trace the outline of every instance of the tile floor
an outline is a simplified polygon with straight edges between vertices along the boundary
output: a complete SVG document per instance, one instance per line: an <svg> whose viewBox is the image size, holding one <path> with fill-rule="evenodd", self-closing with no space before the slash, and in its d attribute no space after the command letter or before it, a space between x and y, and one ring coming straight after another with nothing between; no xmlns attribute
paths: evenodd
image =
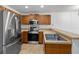
<svg viewBox="0 0 79 59"><path fill-rule="evenodd" d="M20 54L44 54L43 45L44 44L40 44L36 43L37 44L31 43L33 44L22 44L22 45L21 49Z"/></svg>

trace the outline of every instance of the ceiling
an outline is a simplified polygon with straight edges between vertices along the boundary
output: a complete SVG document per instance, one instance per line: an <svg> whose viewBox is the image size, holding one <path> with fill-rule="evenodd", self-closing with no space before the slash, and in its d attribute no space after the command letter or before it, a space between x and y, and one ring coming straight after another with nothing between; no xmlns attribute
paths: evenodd
<svg viewBox="0 0 79 59"><path fill-rule="evenodd" d="M22 13L30 13L28 12L37 13L48 13L60 11L76 11L77 9L73 7L75 6L72 5L44 5L44 8L40 8L40 5L28 5L27 4L28 8L25 8L26 5L7 5L11 8L14 9L19 12Z"/></svg>

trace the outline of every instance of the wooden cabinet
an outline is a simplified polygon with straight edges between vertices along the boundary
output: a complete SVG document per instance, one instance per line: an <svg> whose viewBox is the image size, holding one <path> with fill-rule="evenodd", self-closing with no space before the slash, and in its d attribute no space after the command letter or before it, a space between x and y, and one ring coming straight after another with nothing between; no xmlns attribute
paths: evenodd
<svg viewBox="0 0 79 59"><path fill-rule="evenodd" d="M22 31L21 34L21 39L22 43L27 43L28 41L28 31Z"/></svg>
<svg viewBox="0 0 79 59"><path fill-rule="evenodd" d="M34 19L34 18L38 20L39 22L39 24L44 25L50 25L51 23L51 16L49 15L40 15L37 17L38 16L35 17L35 15L24 15L26 16L22 16L21 23L21 24L26 25L30 23L28 22L32 19Z"/></svg>
<svg viewBox="0 0 79 59"><path fill-rule="evenodd" d="M70 54L71 52L71 44L45 44L45 53L48 54Z"/></svg>
<svg viewBox="0 0 79 59"><path fill-rule="evenodd" d="M39 24L44 25L50 25L51 23L51 16L49 15L40 15L38 18Z"/></svg>
<svg viewBox="0 0 79 59"><path fill-rule="evenodd" d="M41 32L43 31L39 32L39 43L42 44L43 44L44 36L43 37L43 32Z"/></svg>
<svg viewBox="0 0 79 59"><path fill-rule="evenodd" d="M26 16L22 16L21 24L25 25L28 24L29 24L30 17L28 15Z"/></svg>

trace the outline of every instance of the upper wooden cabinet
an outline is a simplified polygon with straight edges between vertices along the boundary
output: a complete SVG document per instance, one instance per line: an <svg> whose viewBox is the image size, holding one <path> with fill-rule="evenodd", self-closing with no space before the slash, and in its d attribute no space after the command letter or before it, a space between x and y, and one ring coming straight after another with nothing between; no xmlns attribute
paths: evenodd
<svg viewBox="0 0 79 59"><path fill-rule="evenodd" d="M43 24L47 25L50 25L51 23L51 16L49 15L41 15L38 17L39 23L40 24L45 25Z"/></svg>
<svg viewBox="0 0 79 59"><path fill-rule="evenodd" d="M28 24L29 24L29 19L30 19L28 15L26 16L22 16L21 23L21 24L25 24L23 25Z"/></svg>
<svg viewBox="0 0 79 59"><path fill-rule="evenodd" d="M34 18L38 20L39 22L39 24L44 25L50 25L51 23L51 16L49 15L37 15L39 16L31 15L24 15L26 16L22 16L21 24L25 25L29 24L29 20Z"/></svg>

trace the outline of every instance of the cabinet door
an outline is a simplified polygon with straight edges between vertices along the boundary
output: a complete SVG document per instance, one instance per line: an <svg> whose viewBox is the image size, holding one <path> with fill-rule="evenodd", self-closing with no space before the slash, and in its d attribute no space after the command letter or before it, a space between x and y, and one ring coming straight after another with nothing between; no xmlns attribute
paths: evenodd
<svg viewBox="0 0 79 59"><path fill-rule="evenodd" d="M44 40L43 33L44 32L39 32L39 43L42 44L43 44L43 38Z"/></svg>
<svg viewBox="0 0 79 59"><path fill-rule="evenodd" d="M51 23L51 16L49 15L41 15L38 17L39 23L39 24L44 25L50 25Z"/></svg>
<svg viewBox="0 0 79 59"><path fill-rule="evenodd" d="M34 19L34 15L25 15L27 16L22 16L21 23L21 24L26 25L30 23L28 22L32 19Z"/></svg>
<svg viewBox="0 0 79 59"><path fill-rule="evenodd" d="M26 16L22 16L21 23L22 24L24 25L29 24L30 16L28 15Z"/></svg>
<svg viewBox="0 0 79 59"><path fill-rule="evenodd" d="M24 43L27 43L28 41L28 31L23 31L21 34L21 39L23 40L20 40Z"/></svg>
<svg viewBox="0 0 79 59"><path fill-rule="evenodd" d="M71 54L71 44L54 44L56 43L52 44L51 43L49 44L45 44L45 53L48 54Z"/></svg>

